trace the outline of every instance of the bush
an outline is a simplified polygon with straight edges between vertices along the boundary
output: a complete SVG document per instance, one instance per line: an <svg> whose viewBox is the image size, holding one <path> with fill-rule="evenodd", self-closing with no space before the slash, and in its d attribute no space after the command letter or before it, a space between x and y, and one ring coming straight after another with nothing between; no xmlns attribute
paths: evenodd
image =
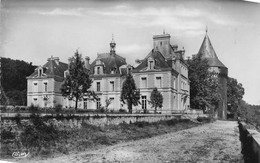
<svg viewBox="0 0 260 163"><path fill-rule="evenodd" d="M28 109L30 113L39 113L40 112L40 108L39 107L32 104L31 104Z"/></svg>
<svg viewBox="0 0 260 163"><path fill-rule="evenodd" d="M16 124L21 125L21 114L19 113L17 114L16 114L15 118L14 118L16 122Z"/></svg>
<svg viewBox="0 0 260 163"><path fill-rule="evenodd" d="M20 112L20 107L16 106L14 110L16 112Z"/></svg>
<svg viewBox="0 0 260 163"><path fill-rule="evenodd" d="M106 111L105 108L106 107L101 107L100 110L101 113L104 113Z"/></svg>
<svg viewBox="0 0 260 163"><path fill-rule="evenodd" d="M22 133L21 134L21 141L26 147L28 149L37 148L35 149L40 150L42 147L47 148L48 148L55 145L55 143L58 139L58 131L52 123L49 123L43 120L43 118L38 115L33 113L31 116L31 120L30 118L31 123L24 126L24 129Z"/></svg>
<svg viewBox="0 0 260 163"><path fill-rule="evenodd" d="M120 108L119 111L119 113L125 113L128 112L124 109Z"/></svg>
<svg viewBox="0 0 260 163"><path fill-rule="evenodd" d="M212 119L209 117L197 117L197 121L202 122L206 122L206 123L211 121Z"/></svg>
<svg viewBox="0 0 260 163"><path fill-rule="evenodd" d="M0 106L1 113L2 112L6 112L7 111L7 107L5 106Z"/></svg>
<svg viewBox="0 0 260 163"><path fill-rule="evenodd" d="M54 108L56 113L61 113L62 111L62 106L63 105L59 104L54 107L56 108Z"/></svg>
<svg viewBox="0 0 260 163"><path fill-rule="evenodd" d="M149 122L141 121L142 122L137 122L133 123L134 125L140 127L138 128L143 128L144 126L148 126L149 124Z"/></svg>

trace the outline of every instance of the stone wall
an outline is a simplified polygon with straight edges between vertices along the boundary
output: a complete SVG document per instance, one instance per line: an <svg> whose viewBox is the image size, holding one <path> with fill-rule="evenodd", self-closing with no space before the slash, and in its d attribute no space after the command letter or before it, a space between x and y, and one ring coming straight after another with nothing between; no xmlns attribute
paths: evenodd
<svg viewBox="0 0 260 163"><path fill-rule="evenodd" d="M91 125L100 126L108 125L112 124L113 125L117 125L121 123L127 123L127 124L144 121L147 122L156 122L162 120L180 119L178 118L186 119L186 117L181 114L173 114L169 115L161 114L65 114L61 115L49 114L41 114L40 116L45 118L48 120L54 120L61 124L65 127L76 128L74 127L80 128L84 122ZM1 114L1 120L0 118L1 123L9 124L11 125L16 123L17 113L12 113L14 114ZM21 118L20 116L21 121L25 121L29 120L30 116L29 112L28 114L21 114ZM199 114L192 114L192 118L196 119L199 116L203 116Z"/></svg>
<svg viewBox="0 0 260 163"><path fill-rule="evenodd" d="M245 163L252 163L254 162L259 163L260 161L260 133L255 129L254 129L245 123L244 122L240 122L239 125L240 139L242 146L242 152L244 160Z"/></svg>

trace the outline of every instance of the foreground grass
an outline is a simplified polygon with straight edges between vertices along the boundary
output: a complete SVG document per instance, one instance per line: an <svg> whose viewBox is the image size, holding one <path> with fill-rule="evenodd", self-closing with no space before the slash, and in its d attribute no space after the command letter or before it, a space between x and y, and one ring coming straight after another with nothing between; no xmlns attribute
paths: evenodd
<svg viewBox="0 0 260 163"><path fill-rule="evenodd" d="M135 140L152 137L154 136L177 131L193 127L200 125L185 119L171 119L173 120L154 122L155 123L142 122L138 122L130 124L123 123L118 125L110 125L99 127L87 124L87 123L82 124L82 128L61 130L50 125L47 130L45 124L38 120L28 127L22 127L24 131L21 135L20 145L21 143L30 153L30 159L42 159L46 158L59 156L64 154L67 155L72 153L79 152L95 148L99 148L100 146L104 146L116 144L121 142L125 142ZM10 150L5 153L2 153L1 157L10 158L12 150ZM209 119L203 119L204 122L209 121Z"/></svg>

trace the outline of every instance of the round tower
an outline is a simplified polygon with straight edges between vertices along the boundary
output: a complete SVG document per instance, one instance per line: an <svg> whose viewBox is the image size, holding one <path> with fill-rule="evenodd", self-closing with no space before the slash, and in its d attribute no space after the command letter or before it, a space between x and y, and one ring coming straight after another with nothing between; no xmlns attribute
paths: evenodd
<svg viewBox="0 0 260 163"><path fill-rule="evenodd" d="M220 100L217 111L218 115L218 118L222 119L226 119L227 117L227 85L228 69L218 58L213 47L207 34L207 29L206 32L204 39L197 55L202 59L207 59L208 61L209 67L210 65L209 71L213 72L213 71L219 74L218 76L220 87L221 100Z"/></svg>

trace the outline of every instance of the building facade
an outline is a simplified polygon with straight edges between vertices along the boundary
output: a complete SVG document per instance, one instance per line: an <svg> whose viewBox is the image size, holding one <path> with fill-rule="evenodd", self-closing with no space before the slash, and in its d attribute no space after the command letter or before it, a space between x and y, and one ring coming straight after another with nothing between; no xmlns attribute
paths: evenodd
<svg viewBox="0 0 260 163"><path fill-rule="evenodd" d="M133 71L133 76L137 85L140 90L141 98L141 109L145 109L152 110L151 105L147 102L150 100L150 96L153 89L155 86L162 93L163 97L163 107L158 110L159 112L166 113L180 112L189 109L190 87L188 77L188 67L185 62L184 57L185 49L179 50L177 45L171 45L170 41L171 35L163 33L162 35L157 35L153 36L153 48L147 56L143 60L138 60L139 64Z"/></svg>
<svg viewBox="0 0 260 163"><path fill-rule="evenodd" d="M47 59L47 63L42 66L37 67L34 72L28 77L27 78L27 104L28 106L33 105L41 107L53 107L58 104L62 104L66 103L66 100L62 97L60 89L64 79L64 73L68 68L68 64L61 62L60 62L58 57L52 57Z"/></svg>
<svg viewBox="0 0 260 163"><path fill-rule="evenodd" d="M80 101L78 107L84 109L100 109L100 107L106 107L109 100L108 110L116 110L123 109L127 110L127 105L122 103L120 100L121 89L127 74L132 73L134 79L137 87L140 91L140 105L133 107L133 112L141 112L145 109L152 112L154 110L149 103L151 92L156 86L163 96L163 107L158 109L158 112L167 113L180 112L189 109L190 89L188 77L188 68L184 59L185 49L178 50L178 45L171 45L170 41L171 35L163 33L162 35L157 35L153 36L153 49L142 59L136 61L138 65L134 67L126 63L126 59L115 52L116 44L113 38L110 44L110 52L106 53L98 53L96 58L91 64L89 56L85 58L85 67L90 71L90 76L93 81L92 85L90 89L96 92L99 98L95 101L90 101L87 99ZM37 68L34 73L27 78L28 82L28 106L32 104L42 107L53 107L58 104L61 104L64 108L74 107L74 102L62 97L60 90L65 75L68 68L68 64L60 62L58 58L51 57L46 64Z"/></svg>

